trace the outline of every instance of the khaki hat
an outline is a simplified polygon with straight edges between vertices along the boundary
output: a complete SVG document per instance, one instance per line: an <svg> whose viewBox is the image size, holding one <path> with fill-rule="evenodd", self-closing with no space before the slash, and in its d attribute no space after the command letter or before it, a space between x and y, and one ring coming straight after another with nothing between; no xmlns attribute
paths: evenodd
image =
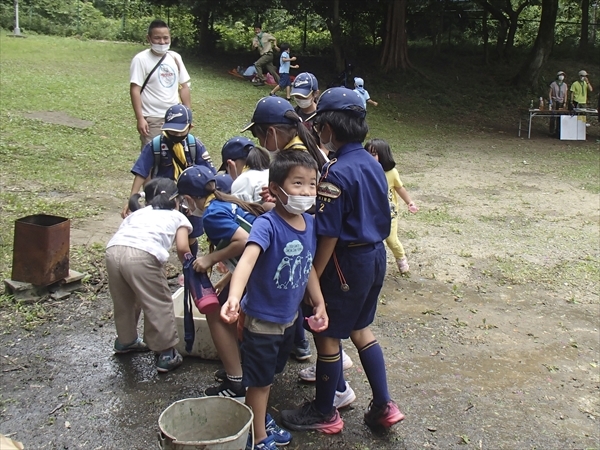
<svg viewBox="0 0 600 450"><path fill-rule="evenodd" d="M581 76L588 76L588 73L584 70L582 70L578 72L578 75Z"/></svg>

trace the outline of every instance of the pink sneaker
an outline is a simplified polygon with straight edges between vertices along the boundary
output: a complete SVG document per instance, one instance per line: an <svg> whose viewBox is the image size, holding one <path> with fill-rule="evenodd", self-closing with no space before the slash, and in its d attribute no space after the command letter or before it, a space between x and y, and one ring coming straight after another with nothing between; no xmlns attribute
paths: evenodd
<svg viewBox="0 0 600 450"><path fill-rule="evenodd" d="M403 413L401 413L397 405L394 401L390 400L383 407L378 407L371 401L366 413L364 415L365 422L369 427L374 428L381 427L388 428L404 419L405 417Z"/></svg>
<svg viewBox="0 0 600 450"><path fill-rule="evenodd" d="M401 274L405 274L405 273L409 272L409 265L406 257L401 257L403 258L399 259L396 260L398 268Z"/></svg>

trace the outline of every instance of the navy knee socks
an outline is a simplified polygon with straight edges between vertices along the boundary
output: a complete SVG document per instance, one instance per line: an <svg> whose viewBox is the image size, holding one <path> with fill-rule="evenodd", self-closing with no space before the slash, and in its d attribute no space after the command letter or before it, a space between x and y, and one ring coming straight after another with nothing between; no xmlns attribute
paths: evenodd
<svg viewBox="0 0 600 450"><path fill-rule="evenodd" d="M376 340L374 340L366 345L358 351L362 365L373 393L373 403L377 406L383 406L390 400L390 396L388 390L385 363L382 351L380 346Z"/></svg>
<svg viewBox="0 0 600 450"><path fill-rule="evenodd" d="M316 369L316 394L315 405L318 411L325 415L330 413L332 408L339 376L342 368L342 362L340 353L330 355L323 355L319 354L317 358Z"/></svg>
<svg viewBox="0 0 600 450"><path fill-rule="evenodd" d="M340 355L340 359L342 362L342 364L339 365L340 369L340 373L337 384L336 391L340 392L344 392L346 389L346 383L344 377L343 367L342 347L341 342L340 345L339 349Z"/></svg>

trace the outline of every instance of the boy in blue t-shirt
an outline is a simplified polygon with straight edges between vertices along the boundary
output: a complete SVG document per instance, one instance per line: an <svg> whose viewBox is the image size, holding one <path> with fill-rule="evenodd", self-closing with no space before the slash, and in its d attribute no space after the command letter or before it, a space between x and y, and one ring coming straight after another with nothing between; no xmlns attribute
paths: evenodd
<svg viewBox="0 0 600 450"><path fill-rule="evenodd" d="M289 151L276 154L269 168L269 191L276 200L274 209L257 218L254 222L246 247L232 276L228 300L221 308L221 318L229 324L238 320L240 305L245 315L241 350L243 370L243 384L246 388L246 404L252 408L254 413L254 449L266 449L275 450L276 446L274 437L267 432L265 425L270 388L275 374L282 372L294 343L295 322L298 309L306 290L309 295L313 316L310 320L316 332L324 331L328 325L328 317L316 274L312 265L316 247L316 237L313 217L305 212L315 203L318 168L316 162L306 151Z"/></svg>
<svg viewBox="0 0 600 450"><path fill-rule="evenodd" d="M274 96L278 90L285 88L286 90L286 99L291 102L290 92L291 88L290 73L290 68L298 69L300 65L291 65L291 62L296 61L296 57L290 57L290 49L289 44L280 44L281 53L280 60L279 75L280 77L278 85L271 91L270 95Z"/></svg>

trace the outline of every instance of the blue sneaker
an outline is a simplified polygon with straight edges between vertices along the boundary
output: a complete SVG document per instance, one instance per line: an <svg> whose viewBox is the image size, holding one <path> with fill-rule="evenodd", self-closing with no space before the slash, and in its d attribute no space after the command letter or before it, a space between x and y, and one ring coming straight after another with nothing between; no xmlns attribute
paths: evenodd
<svg viewBox="0 0 600 450"><path fill-rule="evenodd" d="M277 446L272 436L269 436L260 442L256 443L252 447L252 435L253 434L249 433L247 442L246 446L246 450L276 450Z"/></svg>
<svg viewBox="0 0 600 450"><path fill-rule="evenodd" d="M301 361L306 361L312 356L309 341L305 339L297 344L295 342L292 352L296 360Z"/></svg>
<svg viewBox="0 0 600 450"><path fill-rule="evenodd" d="M272 437L275 442L276 446L284 446L289 444L292 440L292 436L290 432L278 426L273 418L267 413L265 420L265 425L267 436Z"/></svg>
<svg viewBox="0 0 600 450"><path fill-rule="evenodd" d="M125 345L121 344L118 340L118 337L114 342L114 354L121 354L133 352L146 352L150 350L146 344L144 343L142 339L138 337L136 340L129 344Z"/></svg>

